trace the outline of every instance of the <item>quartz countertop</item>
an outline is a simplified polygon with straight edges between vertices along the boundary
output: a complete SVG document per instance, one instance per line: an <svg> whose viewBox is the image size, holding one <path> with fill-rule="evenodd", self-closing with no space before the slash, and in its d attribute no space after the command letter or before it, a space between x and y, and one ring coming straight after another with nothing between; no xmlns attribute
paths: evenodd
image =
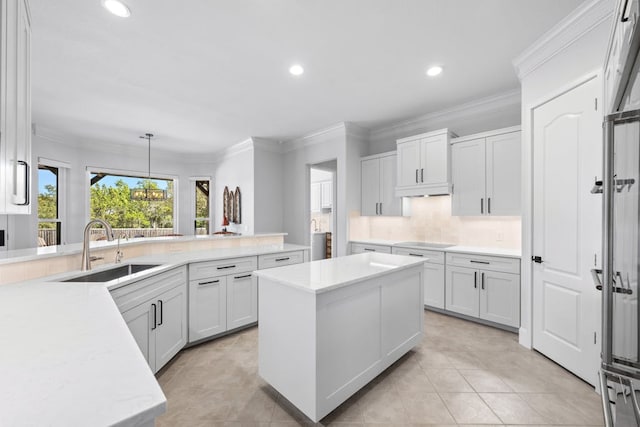
<svg viewBox="0 0 640 427"><path fill-rule="evenodd" d="M430 248L425 246L416 246L409 244L405 241L376 239L356 239L349 242L366 244L392 246L406 248L440 251L442 252L461 253L466 253L478 255L483 255L498 256L514 258L521 258L521 249L510 249L490 247L483 247L460 245L453 245L445 248L439 247ZM428 244L430 242L424 242Z"/></svg>
<svg viewBox="0 0 640 427"><path fill-rule="evenodd" d="M346 286L362 280L382 276L391 272L423 264L428 258L418 258L407 256L378 253L363 253L354 255L340 257L256 271L254 272L256 276L298 288L305 291L318 294Z"/></svg>
<svg viewBox="0 0 640 427"><path fill-rule="evenodd" d="M254 247L244 247L151 255L128 259L125 263L155 263L163 265L137 274L135 278L121 279L106 283L63 283L59 280L87 273L74 271L24 282L0 286L0 406L0 425L31 425L64 426L87 425L117 425L122 426L147 424L166 411L166 399L111 296L109 291L160 272L194 262L309 249L304 246L283 244ZM113 263L91 271L112 268Z"/></svg>

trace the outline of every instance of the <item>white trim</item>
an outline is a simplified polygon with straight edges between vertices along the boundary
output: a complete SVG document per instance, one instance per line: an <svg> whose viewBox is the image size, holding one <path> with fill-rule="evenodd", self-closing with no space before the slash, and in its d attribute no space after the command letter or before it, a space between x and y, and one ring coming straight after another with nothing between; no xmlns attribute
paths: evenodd
<svg viewBox="0 0 640 427"><path fill-rule="evenodd" d="M218 163L250 150L253 150L254 144L252 138L248 138L244 140L224 149L219 151L214 154L212 159L214 163Z"/></svg>
<svg viewBox="0 0 640 427"><path fill-rule="evenodd" d="M301 149L320 143L324 142L332 138L337 133L345 136L347 127L344 121L340 123L332 126L292 140L284 141L282 144L284 153Z"/></svg>
<svg viewBox="0 0 640 427"><path fill-rule="evenodd" d="M484 132L479 133L451 139L451 144L463 142L476 139L489 137L499 135L503 135L508 133L512 133L521 131L521 127L522 126L518 125Z"/></svg>
<svg viewBox="0 0 640 427"><path fill-rule="evenodd" d="M533 322L533 292L532 279L533 275L531 257L533 253L533 142L533 118L534 110L573 89L601 75L601 69L590 72L575 80L547 94L528 104L523 110L521 161L522 167L522 205L521 228L522 237L521 242L522 247L521 266L521 326L519 330L519 343L530 350L533 346L532 326Z"/></svg>
<svg viewBox="0 0 640 427"><path fill-rule="evenodd" d="M146 179L149 174L149 171L141 171L121 169L100 167L101 166L86 166L86 173L106 173L112 175L120 175ZM151 172L151 179L173 180L177 182L179 177L178 175L167 174Z"/></svg>
<svg viewBox="0 0 640 427"><path fill-rule="evenodd" d="M38 157L38 164L53 167L70 169L72 164L68 162L55 160L42 157Z"/></svg>
<svg viewBox="0 0 640 427"><path fill-rule="evenodd" d="M591 0L583 3L570 14L543 35L535 42L513 60L513 65L520 80L566 49L592 29L610 17L613 12L614 1L608 0Z"/></svg>
<svg viewBox="0 0 640 427"><path fill-rule="evenodd" d="M445 127L444 129L440 129L430 132L423 133L399 139L396 141L398 144L413 141L417 139L421 139L439 135L448 134L450 138L454 138L458 136L455 133Z"/></svg>
<svg viewBox="0 0 640 427"><path fill-rule="evenodd" d="M210 181L212 180L211 176L191 176L193 177L189 177L188 180L193 182L198 181L203 181L207 180Z"/></svg>
<svg viewBox="0 0 640 427"><path fill-rule="evenodd" d="M374 129L370 131L370 141L391 140L398 140L398 135L411 135L411 134L429 127L432 122L442 119L446 119L450 121L491 111L512 107L516 107L520 110L521 96L521 90L518 88L503 93L475 100L447 109L429 113L390 125Z"/></svg>
<svg viewBox="0 0 640 427"><path fill-rule="evenodd" d="M397 151L393 150L395 151L389 151L377 154L365 156L360 158L361 161L364 161L374 159L379 159L385 157L395 156L397 155Z"/></svg>

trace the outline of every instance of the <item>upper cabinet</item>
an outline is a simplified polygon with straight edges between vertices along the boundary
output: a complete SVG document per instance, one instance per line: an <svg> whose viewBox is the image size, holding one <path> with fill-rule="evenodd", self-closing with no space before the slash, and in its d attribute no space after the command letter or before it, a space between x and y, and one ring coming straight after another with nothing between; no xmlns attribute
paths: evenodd
<svg viewBox="0 0 640 427"><path fill-rule="evenodd" d="M395 191L396 197L447 194L451 193L451 155L450 138L457 136L445 128L437 131L422 134L397 140L397 182Z"/></svg>
<svg viewBox="0 0 640 427"><path fill-rule="evenodd" d="M605 114L629 109L640 108L640 92L639 83L640 65L637 60L637 54L640 48L640 33L638 29L638 23L640 16L640 0L617 0L611 36L604 70Z"/></svg>
<svg viewBox="0 0 640 427"><path fill-rule="evenodd" d="M397 159L395 151L361 158L361 187L362 191L361 210L361 215L366 216L398 216L402 215L402 199L395 196Z"/></svg>
<svg viewBox="0 0 640 427"><path fill-rule="evenodd" d="M311 212L320 212L324 209L332 209L332 181L323 181L321 182L311 183L310 200L310 208Z"/></svg>
<svg viewBox="0 0 640 427"><path fill-rule="evenodd" d="M31 108L30 75L31 31L29 8L27 0L2 0L0 7L0 184L0 213L11 214L29 214L31 210L30 205L31 184L30 180L31 156Z"/></svg>
<svg viewBox="0 0 640 427"><path fill-rule="evenodd" d="M521 197L521 158L520 154L521 140L520 126L458 138L452 140L452 174L453 184L452 207L452 216L471 216L492 215L513 216L520 215Z"/></svg>

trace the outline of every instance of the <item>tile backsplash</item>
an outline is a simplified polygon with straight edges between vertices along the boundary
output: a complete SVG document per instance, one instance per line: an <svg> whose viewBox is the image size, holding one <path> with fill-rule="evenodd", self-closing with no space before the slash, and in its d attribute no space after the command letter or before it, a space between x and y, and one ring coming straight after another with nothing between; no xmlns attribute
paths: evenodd
<svg viewBox="0 0 640 427"><path fill-rule="evenodd" d="M521 247L521 217L459 217L451 215L451 196L439 196L435 197L415 198L410 199L411 207L411 217L363 217L353 213L350 218L350 239L380 239L410 241L423 241L475 246L484 246L500 248L517 249Z"/></svg>

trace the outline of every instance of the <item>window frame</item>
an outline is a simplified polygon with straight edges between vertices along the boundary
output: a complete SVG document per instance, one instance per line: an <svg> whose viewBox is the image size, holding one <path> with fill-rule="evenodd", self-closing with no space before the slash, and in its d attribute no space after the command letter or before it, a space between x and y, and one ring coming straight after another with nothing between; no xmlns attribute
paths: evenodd
<svg viewBox="0 0 640 427"><path fill-rule="evenodd" d="M213 222L213 204L214 200L213 196L214 184L212 178L209 176L194 176L189 178L190 183L191 203L190 213L193 235L197 237L195 222L207 220L209 221L209 229L207 235L212 235L215 228ZM209 197L208 204L209 208L208 211L209 217L196 217L196 193L197 189L196 184L197 181L209 181Z"/></svg>
<svg viewBox="0 0 640 427"><path fill-rule="evenodd" d="M112 175L131 177L145 179L149 179L149 172L109 168L96 166L86 166L85 190L84 215L85 223L94 218L90 218L91 206L91 175L102 173ZM162 180L173 181L173 233L179 233L179 177L175 175L157 173L153 172L150 179L158 179Z"/></svg>
<svg viewBox="0 0 640 427"><path fill-rule="evenodd" d="M57 218L39 218L39 212L36 213L37 221L37 231L40 227L40 223L57 223L57 233L58 245L63 245L67 243L67 236L68 234L66 225L67 219L67 198L69 174L71 167L70 163L42 157L38 157L38 187L39 185L39 173L41 166L45 168L53 168L57 169L57 186L56 190L57 200ZM39 188L38 193L39 196Z"/></svg>

